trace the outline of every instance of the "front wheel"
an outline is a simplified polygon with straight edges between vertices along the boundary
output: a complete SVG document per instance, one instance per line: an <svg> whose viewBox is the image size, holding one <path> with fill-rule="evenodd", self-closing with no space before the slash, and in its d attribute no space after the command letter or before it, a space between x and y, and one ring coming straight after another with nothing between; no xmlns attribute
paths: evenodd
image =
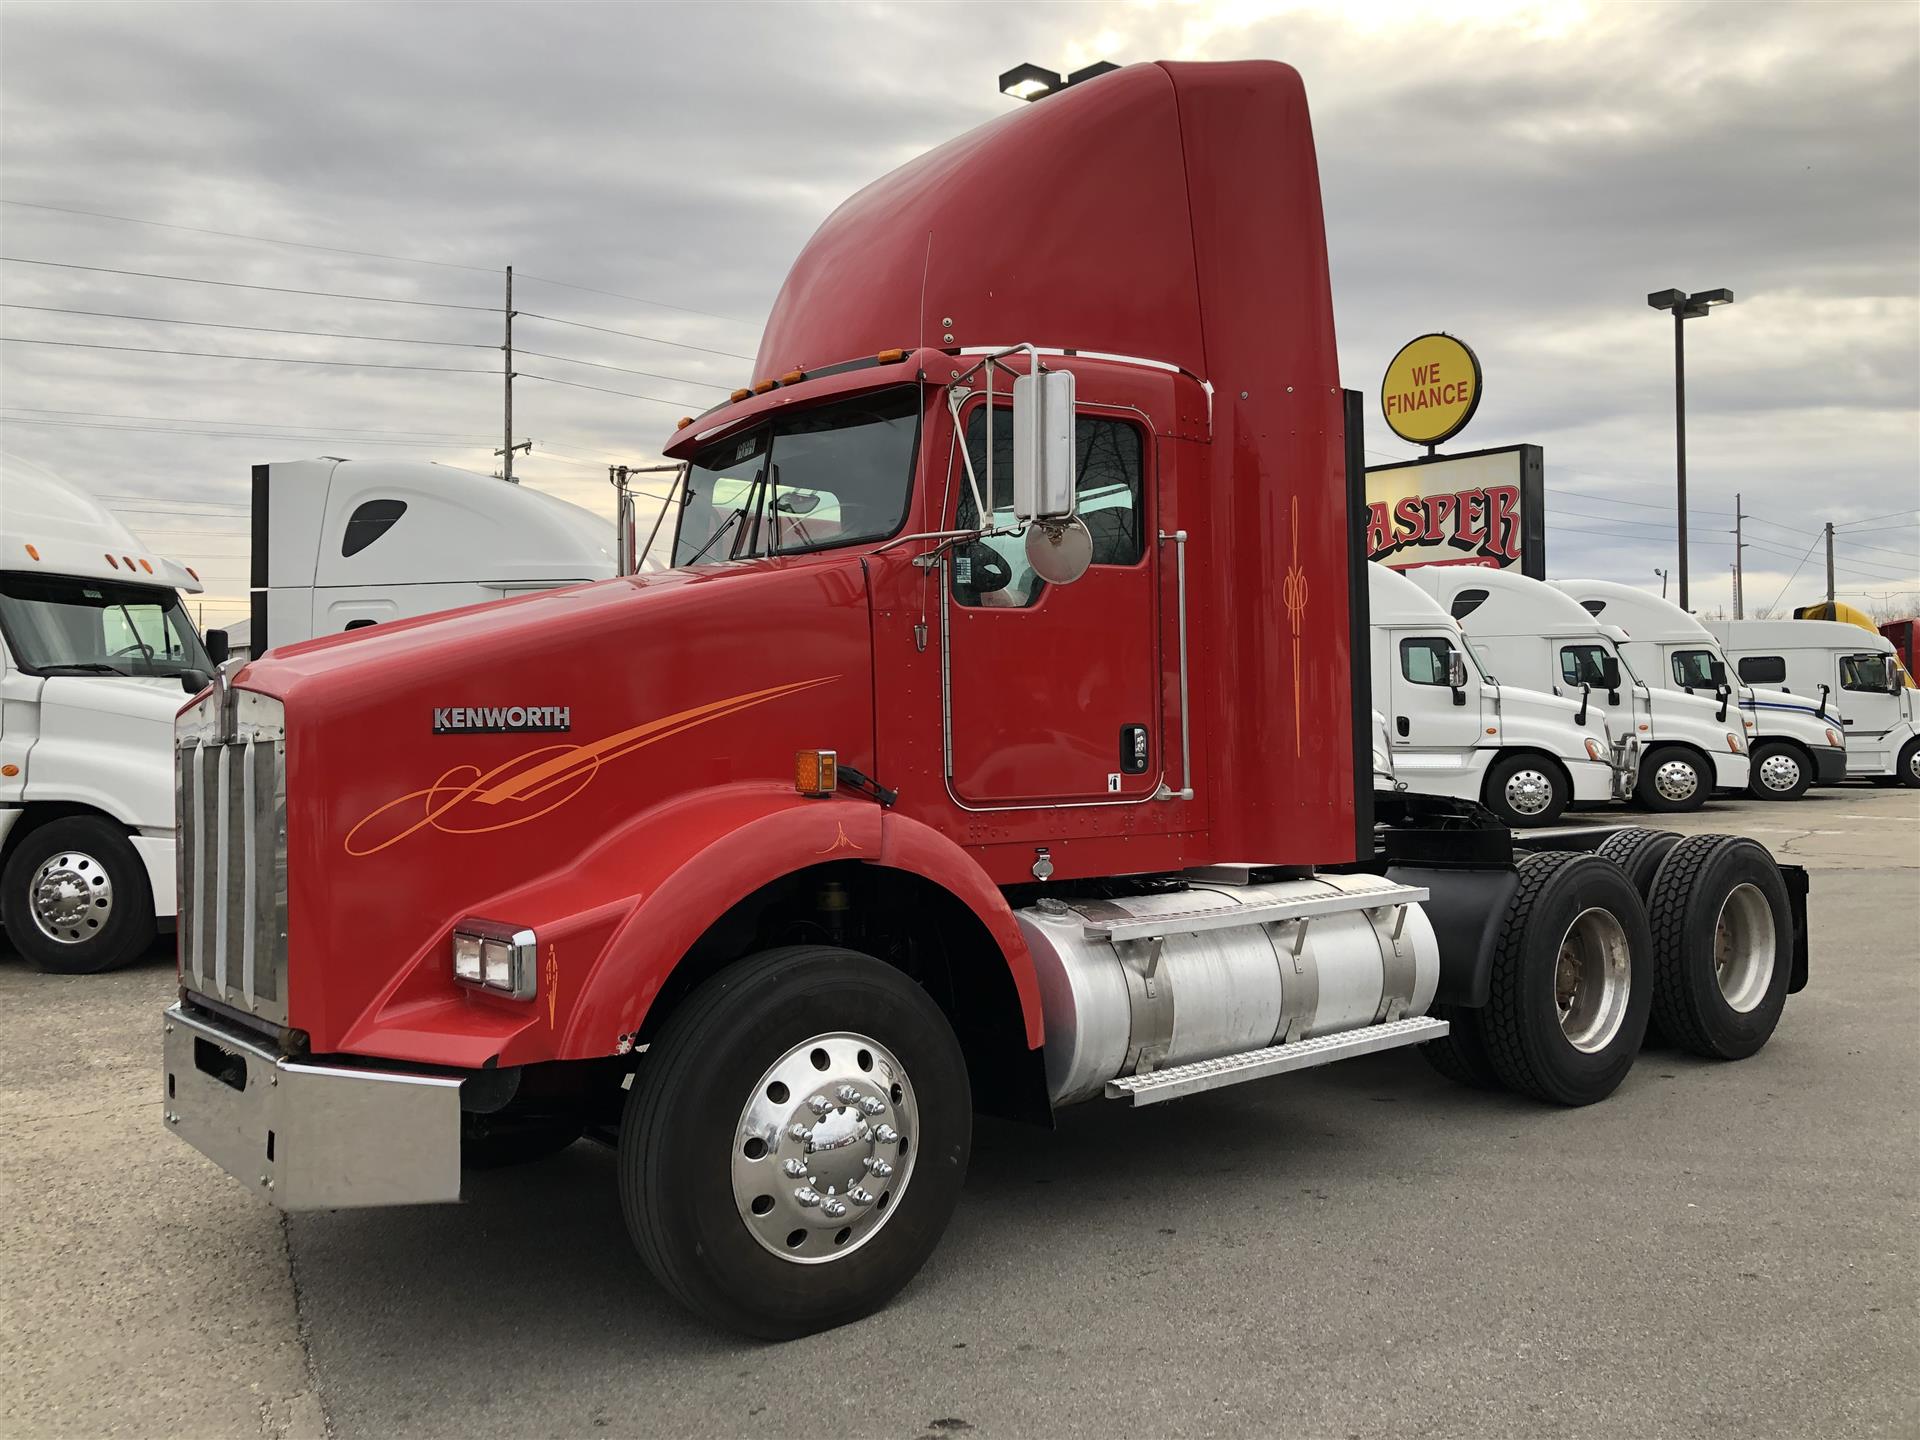
<svg viewBox="0 0 1920 1440"><path fill-rule="evenodd" d="M1518 755L1500 759L1489 770L1482 790L1485 805L1511 829L1551 825L1560 818L1571 798L1571 786L1560 767L1540 756Z"/></svg>
<svg viewBox="0 0 1920 1440"><path fill-rule="evenodd" d="M1800 798L1812 784L1813 774L1805 754L1792 745L1781 742L1763 742L1751 751L1751 772L1747 792L1753 798L1763 800L1792 800Z"/></svg>
<svg viewBox="0 0 1920 1440"><path fill-rule="evenodd" d="M1899 757L1894 783L1911 788L1920 788L1920 738L1907 743Z"/></svg>
<svg viewBox="0 0 1920 1440"><path fill-rule="evenodd" d="M1643 758L1635 792L1637 800L1647 809L1664 814L1699 810L1711 792L1713 777L1705 762L1693 752L1676 746L1652 748Z"/></svg>
<svg viewBox="0 0 1920 1440"><path fill-rule="evenodd" d="M765 1339L791 1338L849 1323L879 1308L910 1280L931 1253L955 1209L970 1152L971 1104L965 1059L946 1017L920 987L898 970L870 957L833 947L805 946L770 950L731 966L701 986L665 1025L628 1097L619 1146L620 1195L629 1231L653 1275L684 1305L718 1326Z"/></svg>
<svg viewBox="0 0 1920 1440"><path fill-rule="evenodd" d="M120 828L99 816L79 815L50 821L21 838L0 875L0 918L14 947L42 971L61 974L95 974L127 965L144 953L156 934L152 887L144 865Z"/></svg>

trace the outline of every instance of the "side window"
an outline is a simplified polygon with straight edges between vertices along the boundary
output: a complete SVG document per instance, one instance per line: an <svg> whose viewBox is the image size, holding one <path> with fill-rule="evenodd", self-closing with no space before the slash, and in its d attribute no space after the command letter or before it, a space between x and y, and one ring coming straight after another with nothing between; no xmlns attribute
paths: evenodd
<svg viewBox="0 0 1920 1440"><path fill-rule="evenodd" d="M342 557L350 557L363 550L387 532L407 510L406 502L395 499L379 499L364 502L353 511L344 530L341 547Z"/></svg>
<svg viewBox="0 0 1920 1440"><path fill-rule="evenodd" d="M1415 684L1444 686L1448 684L1451 658L1454 652L1453 647L1447 639L1436 637L1404 638L1399 644L1401 669L1404 677Z"/></svg>
<svg viewBox="0 0 1920 1440"><path fill-rule="evenodd" d="M1675 683L1683 689L1714 689L1716 685L1713 673L1713 652L1705 650L1675 651L1670 660Z"/></svg>
<svg viewBox="0 0 1920 1440"><path fill-rule="evenodd" d="M1586 685L1596 688L1604 688L1603 653L1596 645L1563 646L1559 653L1562 678L1569 685L1575 687Z"/></svg>
<svg viewBox="0 0 1920 1440"><path fill-rule="evenodd" d="M1783 684L1786 679L1786 666L1783 656L1747 656L1738 661L1737 668L1741 681L1754 685L1775 686Z"/></svg>
<svg viewBox="0 0 1920 1440"><path fill-rule="evenodd" d="M1840 684L1843 690L1859 692L1885 693L1888 685L1888 673L1883 656L1872 654L1842 656L1839 661Z"/></svg>
<svg viewBox="0 0 1920 1440"><path fill-rule="evenodd" d="M1093 566L1128 566L1144 556L1143 441L1140 429L1129 422L1084 414L1076 417L1076 508L1093 541ZM998 535L954 549L952 593L957 604L1024 609L1035 604L1046 586L1026 562L1023 536ZM996 405L993 426L993 521L996 526L1012 526L1013 469L1011 409ZM986 485L987 412L980 406L969 417L966 430L967 451L980 484ZM955 477L960 493L955 528L971 529L978 523L972 494L963 472Z"/></svg>

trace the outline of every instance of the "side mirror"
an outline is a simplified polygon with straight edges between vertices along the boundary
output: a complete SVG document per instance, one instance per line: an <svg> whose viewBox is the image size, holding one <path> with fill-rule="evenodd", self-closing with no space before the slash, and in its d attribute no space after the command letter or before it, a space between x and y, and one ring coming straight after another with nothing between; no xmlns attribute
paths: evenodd
<svg viewBox="0 0 1920 1440"><path fill-rule="evenodd" d="M1725 689L1728 685L1728 673L1724 662L1717 659L1709 660L1709 673L1714 685L1718 688Z"/></svg>
<svg viewBox="0 0 1920 1440"><path fill-rule="evenodd" d="M230 641L228 633L223 629L212 629L207 631L203 637L204 645L209 657L216 666L224 664L230 656Z"/></svg>
<svg viewBox="0 0 1920 1440"><path fill-rule="evenodd" d="M1823 719L1829 718L1826 709L1827 701L1831 691L1831 686L1821 683L1818 688L1820 697L1816 715Z"/></svg>
<svg viewBox="0 0 1920 1440"><path fill-rule="evenodd" d="M1901 672L1897 667L1890 664L1887 668L1887 694L1892 695L1898 695L1905 686Z"/></svg>
<svg viewBox="0 0 1920 1440"><path fill-rule="evenodd" d="M1075 375L1069 370L1051 370L1016 377L1013 387L1013 510L1017 521L1068 519L1075 513Z"/></svg>
<svg viewBox="0 0 1920 1440"><path fill-rule="evenodd" d="M1455 690L1463 689L1467 682L1468 675L1465 657L1458 651L1449 651L1448 685Z"/></svg>
<svg viewBox="0 0 1920 1440"><path fill-rule="evenodd" d="M1601 658L1601 678L1603 686L1610 692L1617 692L1621 685L1621 672L1618 656L1607 654ZM1616 697L1611 703L1618 703Z"/></svg>

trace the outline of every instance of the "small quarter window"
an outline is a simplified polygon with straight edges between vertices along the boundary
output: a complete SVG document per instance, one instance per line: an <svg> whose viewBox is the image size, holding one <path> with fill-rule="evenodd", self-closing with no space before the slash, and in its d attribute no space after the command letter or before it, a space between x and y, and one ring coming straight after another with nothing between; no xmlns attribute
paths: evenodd
<svg viewBox="0 0 1920 1440"><path fill-rule="evenodd" d="M1489 596L1489 591L1476 589L1460 591L1454 598L1451 607L1451 615L1457 620L1463 620L1477 609Z"/></svg>
<svg viewBox="0 0 1920 1440"><path fill-rule="evenodd" d="M1748 656L1740 659L1737 665L1738 672L1743 682L1755 685L1776 686L1784 683L1787 677L1784 656Z"/></svg>
<svg viewBox="0 0 1920 1440"><path fill-rule="evenodd" d="M407 510L406 501L394 499L380 499L364 502L354 510L347 523L342 540L341 553L343 557L350 557L362 551L387 532Z"/></svg>

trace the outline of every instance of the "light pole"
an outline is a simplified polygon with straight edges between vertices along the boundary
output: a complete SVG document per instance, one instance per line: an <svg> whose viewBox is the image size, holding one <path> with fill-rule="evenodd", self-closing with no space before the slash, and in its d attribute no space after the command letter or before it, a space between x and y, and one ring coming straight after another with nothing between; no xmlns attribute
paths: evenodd
<svg viewBox="0 0 1920 1440"><path fill-rule="evenodd" d="M998 88L1002 94L1023 101L1035 101L1121 67L1111 62L1099 61L1066 75L1029 63L1019 65L1000 75Z"/></svg>
<svg viewBox="0 0 1920 1440"><path fill-rule="evenodd" d="M1667 569L1656 567L1653 572L1662 579L1662 590L1661 594L1663 600L1667 598L1667 593L1669 574L1669 570Z"/></svg>
<svg viewBox="0 0 1920 1440"><path fill-rule="evenodd" d="M1714 306L1733 303L1734 297L1730 289L1721 288L1688 294L1677 289L1650 293L1646 298L1649 306L1658 310L1671 310L1674 318L1675 352L1678 539L1678 603L1682 609L1688 608L1688 543L1686 485L1685 399L1684 382L1684 323L1687 319L1705 317Z"/></svg>

